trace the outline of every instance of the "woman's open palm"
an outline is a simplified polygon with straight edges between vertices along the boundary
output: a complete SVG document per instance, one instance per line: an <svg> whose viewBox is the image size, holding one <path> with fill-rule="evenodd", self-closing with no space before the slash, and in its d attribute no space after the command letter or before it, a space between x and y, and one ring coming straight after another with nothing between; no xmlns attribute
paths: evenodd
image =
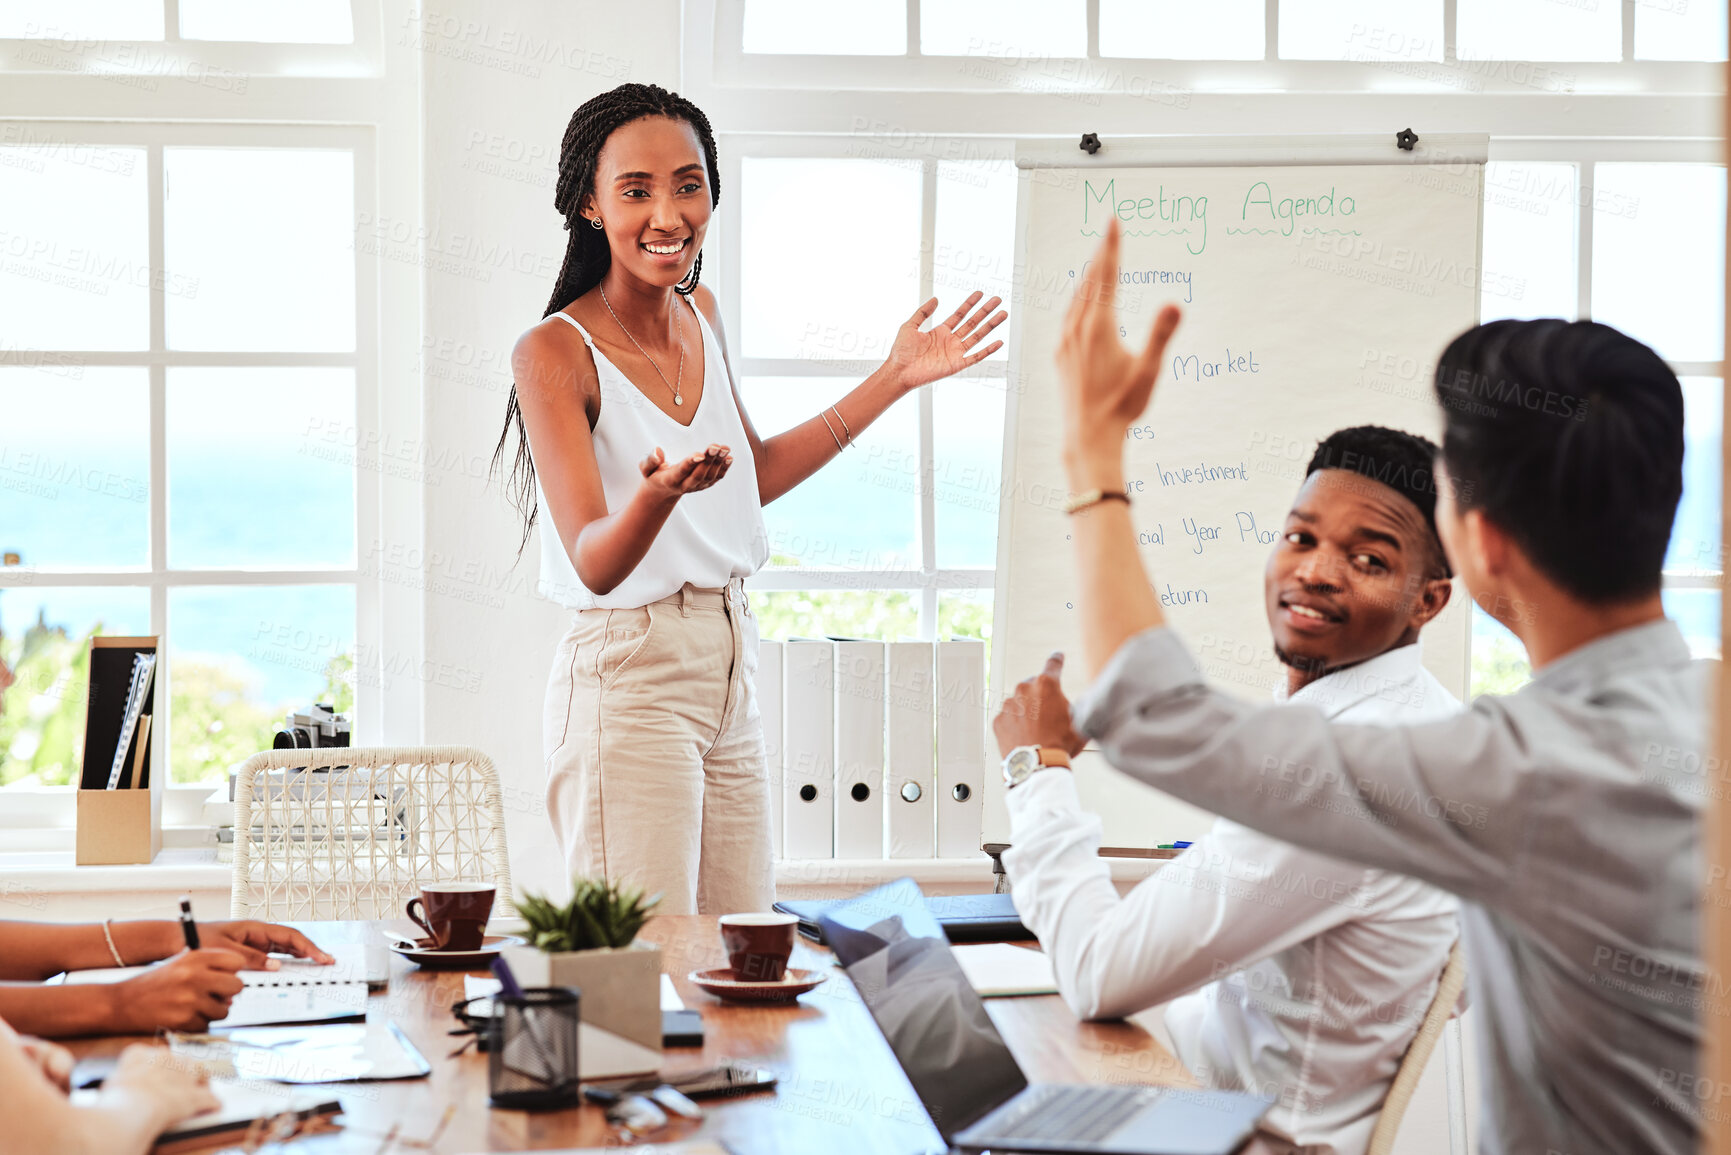
<svg viewBox="0 0 1731 1155"><path fill-rule="evenodd" d="M951 375L986 358L1003 346L999 339L981 347L981 341L1007 318L1006 311L992 312L1002 301L995 295L968 315L984 294L976 290L944 321L927 330L921 328L938 308L938 298L928 299L899 329L885 364L905 388L910 390Z"/></svg>

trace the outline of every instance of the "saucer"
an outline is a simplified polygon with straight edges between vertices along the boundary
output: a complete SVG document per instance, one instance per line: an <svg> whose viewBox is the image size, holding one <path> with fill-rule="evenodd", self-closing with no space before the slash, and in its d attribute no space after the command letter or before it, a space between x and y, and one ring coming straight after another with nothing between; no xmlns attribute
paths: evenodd
<svg viewBox="0 0 1731 1155"><path fill-rule="evenodd" d="M778 981L737 980L732 977L733 971L728 966L690 972L688 980L707 993L725 1001L748 1002L790 1002L824 982L828 976L817 971L788 968L783 979Z"/></svg>
<svg viewBox="0 0 1731 1155"><path fill-rule="evenodd" d="M432 939L425 937L414 939L415 947L410 949L406 937L388 944L391 950L402 957L427 969L460 970L485 970L504 947L523 944L526 940L519 936L509 935L485 935L481 949L469 951L432 950Z"/></svg>

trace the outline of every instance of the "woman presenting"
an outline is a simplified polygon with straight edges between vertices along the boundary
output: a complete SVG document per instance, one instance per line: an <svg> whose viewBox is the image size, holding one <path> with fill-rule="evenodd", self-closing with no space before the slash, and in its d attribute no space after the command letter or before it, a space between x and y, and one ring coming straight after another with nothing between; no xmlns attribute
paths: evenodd
<svg viewBox="0 0 1731 1155"><path fill-rule="evenodd" d="M768 910L774 899L769 790L760 712L754 690L759 634L741 585L769 556L761 508L812 476L903 395L990 356L1003 342L981 343L1006 315L976 292L942 323L923 331L939 302L929 299L899 329L885 364L833 406L766 442L754 431L732 380L716 299L699 283L702 243L719 195L718 160L709 121L692 103L654 85L624 84L585 103L573 114L563 141L554 200L571 236L547 314L514 347L512 391L494 465L514 424L519 437L508 486L524 517L524 543L543 503L541 592L576 611L555 655L545 703L543 736L552 824L571 872L625 882L662 894L661 914Z"/></svg>

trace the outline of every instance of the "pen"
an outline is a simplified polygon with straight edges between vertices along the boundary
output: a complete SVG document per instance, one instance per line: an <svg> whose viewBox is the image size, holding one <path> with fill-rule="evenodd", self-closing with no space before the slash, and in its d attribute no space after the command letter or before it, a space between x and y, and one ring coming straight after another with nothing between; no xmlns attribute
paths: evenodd
<svg viewBox="0 0 1731 1155"><path fill-rule="evenodd" d="M189 896L183 896L180 900L180 920L187 949L196 951L201 948L196 924L193 918Z"/></svg>
<svg viewBox="0 0 1731 1155"><path fill-rule="evenodd" d="M501 955L495 957L490 964L490 968L501 983L501 992L508 997L518 999L524 998L523 992L506 960Z"/></svg>

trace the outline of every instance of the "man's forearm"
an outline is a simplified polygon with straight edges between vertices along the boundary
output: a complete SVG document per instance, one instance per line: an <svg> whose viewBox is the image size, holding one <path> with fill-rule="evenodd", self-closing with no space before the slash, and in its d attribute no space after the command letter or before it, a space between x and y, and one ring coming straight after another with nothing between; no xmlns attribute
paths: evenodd
<svg viewBox="0 0 1731 1155"><path fill-rule="evenodd" d="M1083 632L1084 670L1090 682L1095 681L1119 647L1138 632L1166 624L1139 551L1129 505L1119 501L1103 501L1071 514L1071 533L1076 551ZM1067 463L1071 489L1078 492L1096 488L1106 491L1124 491L1121 450L1074 454Z"/></svg>

